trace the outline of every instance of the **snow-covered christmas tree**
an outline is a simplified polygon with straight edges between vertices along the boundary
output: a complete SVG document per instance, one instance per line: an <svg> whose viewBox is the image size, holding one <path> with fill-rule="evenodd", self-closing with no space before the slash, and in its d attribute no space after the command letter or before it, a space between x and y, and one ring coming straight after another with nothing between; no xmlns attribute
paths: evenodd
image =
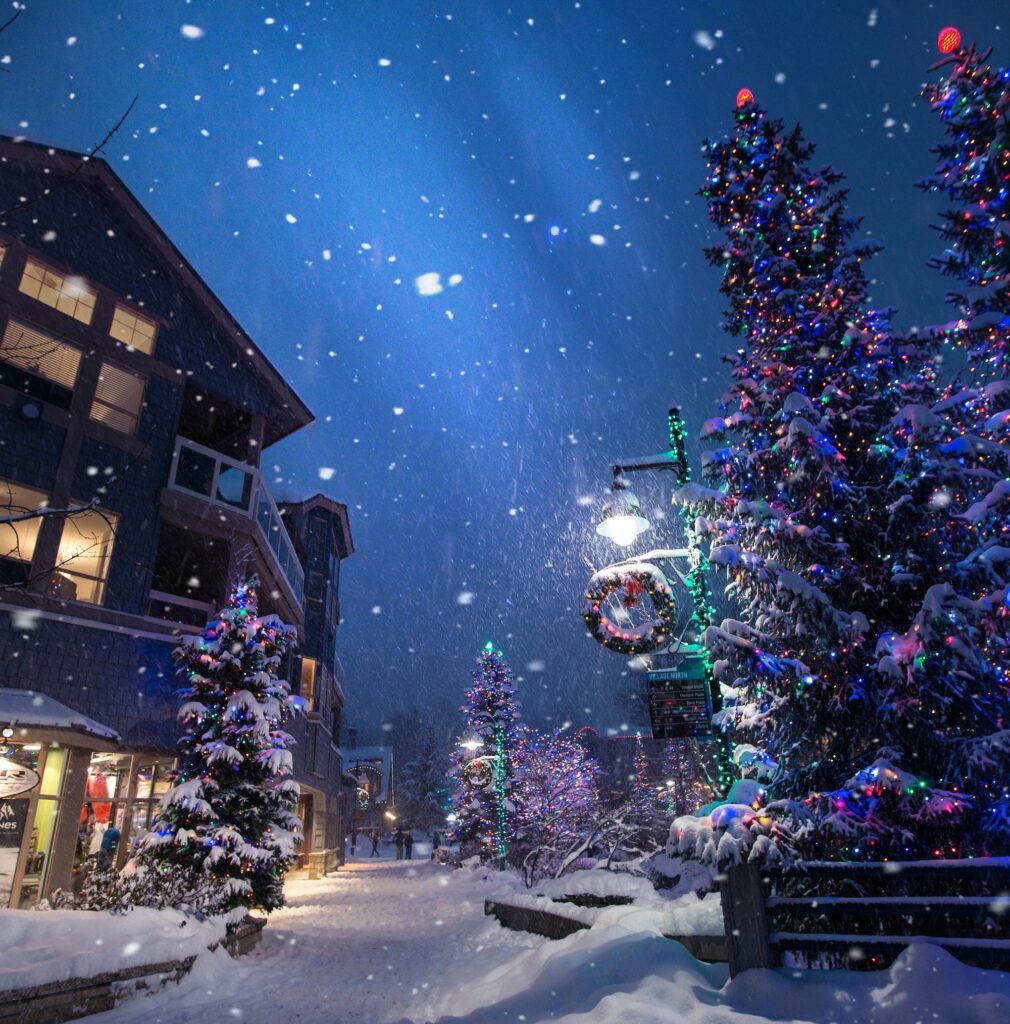
<svg viewBox="0 0 1010 1024"><path fill-rule="evenodd" d="M950 201L939 228L945 249L933 262L951 281L949 296L959 318L932 333L962 354L948 361L959 368L927 408L920 405L905 417L908 457L907 502L920 522L914 550L905 561L916 592L911 623L880 642L880 668L887 685L881 701L882 723L903 751L902 766L913 773L916 787L927 777L941 790L922 806L915 839L936 857L1010 853L1010 683L1005 668L1010 650L1010 551L1007 546L1007 524L1010 519L1010 452L1006 430L1010 420L1010 86L1010 70L991 66L988 52L953 43L954 49L934 67L943 71L939 80L926 86L925 95L944 130L945 138L934 150L938 166L922 186Z"/></svg>
<svg viewBox="0 0 1010 1024"><path fill-rule="evenodd" d="M887 313L869 310L864 262L878 247L853 241L859 223L846 215L841 173L812 165L813 150L797 128L788 132L744 94L729 139L705 145L710 170L704 194L712 221L726 237L706 254L723 271L722 290L730 302L725 326L740 346L730 360L733 380L720 417L706 424L706 435L723 443L705 456L703 471L711 490L683 488L679 499L699 514L699 531L709 539L711 564L723 570L742 614L705 634L727 697L722 721L736 741L735 758L743 773L761 781L735 803L751 834L768 833L810 855L858 857L924 853L934 809L952 807L945 791L894 730L882 728L877 714L883 690L878 648L905 631L921 580L909 571L921 542L922 510L913 493L924 456L915 434L929 420L934 388L932 336L903 338L888 330ZM689 824L681 829L680 848L715 849L711 836ZM773 801L763 813L752 813L769 797Z"/></svg>
<svg viewBox="0 0 1010 1024"><path fill-rule="evenodd" d="M798 127L789 133L750 98L737 107L730 137L704 146L709 168L705 189L710 219L727 237L705 254L723 273L721 289L729 301L725 327L740 345L730 359L732 379L721 416L706 423L706 436L724 443L704 456L703 473L712 490L685 487L680 499L704 516L699 525L711 544L710 562L726 574L729 592L743 610L743 622L729 621L706 635L729 699L725 718L738 742L751 739L774 760L777 791L794 794L835 787L873 753L872 708L862 654L888 573L885 538L872 527L889 471L886 451L875 447L879 430L900 402L895 348L883 316L867 312L864 263L877 246L852 240L859 223L846 215L840 172L812 166L813 150Z"/></svg>
<svg viewBox="0 0 1010 1024"><path fill-rule="evenodd" d="M521 730L520 711L511 669L503 654L488 642L479 656L462 711L466 723L453 770L454 791L451 805L456 818L450 834L451 841L458 843L464 855L478 853L482 859L504 862L514 817L514 757Z"/></svg>
<svg viewBox="0 0 1010 1024"><path fill-rule="evenodd" d="M282 657L296 642L296 631L274 617L258 614L256 578L234 585L227 604L197 637L186 639L173 653L184 682L179 716L186 729L179 743L180 757L172 788L165 794L154 828L144 837L138 859L142 867L176 877L187 873L197 886L210 878L220 887L220 910L243 906L271 910L283 905L283 880L300 838L300 823L293 812L300 791L291 778L290 736L281 728L299 703L278 673Z"/></svg>

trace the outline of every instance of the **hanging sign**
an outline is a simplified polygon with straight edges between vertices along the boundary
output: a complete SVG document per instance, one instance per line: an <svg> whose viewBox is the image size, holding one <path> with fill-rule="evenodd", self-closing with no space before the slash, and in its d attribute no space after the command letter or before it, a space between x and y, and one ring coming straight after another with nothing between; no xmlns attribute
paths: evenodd
<svg viewBox="0 0 1010 1024"><path fill-rule="evenodd" d="M0 757L0 798L13 796L28 792L34 789L40 782L40 776L32 768L18 763L6 757Z"/></svg>
<svg viewBox="0 0 1010 1024"><path fill-rule="evenodd" d="M0 799L0 909L9 905L24 832L26 824L29 803L29 799Z"/></svg>
<svg viewBox="0 0 1010 1024"><path fill-rule="evenodd" d="M712 714L711 697L702 658L688 656L675 667L646 672L647 696L653 739L668 739L712 736Z"/></svg>

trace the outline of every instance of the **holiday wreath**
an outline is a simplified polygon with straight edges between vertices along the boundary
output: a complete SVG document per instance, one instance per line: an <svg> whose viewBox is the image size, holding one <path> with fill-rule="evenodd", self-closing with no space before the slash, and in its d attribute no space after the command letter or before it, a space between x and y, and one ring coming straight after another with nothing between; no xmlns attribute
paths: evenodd
<svg viewBox="0 0 1010 1024"><path fill-rule="evenodd" d="M646 561L611 566L597 571L590 580L584 597L583 614L589 632L600 644L620 654L633 655L655 651L669 640L676 620L677 606L668 579L660 569ZM652 603L651 613L647 613L646 596Z"/></svg>

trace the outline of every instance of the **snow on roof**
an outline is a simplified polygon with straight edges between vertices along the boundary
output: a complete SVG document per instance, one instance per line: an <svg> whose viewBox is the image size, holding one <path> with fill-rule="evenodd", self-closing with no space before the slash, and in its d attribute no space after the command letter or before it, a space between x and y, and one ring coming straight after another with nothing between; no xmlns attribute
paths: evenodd
<svg viewBox="0 0 1010 1024"><path fill-rule="evenodd" d="M52 697L35 691L0 687L0 724L10 724L14 726L73 730L116 741L121 741L120 735L114 730L57 701Z"/></svg>

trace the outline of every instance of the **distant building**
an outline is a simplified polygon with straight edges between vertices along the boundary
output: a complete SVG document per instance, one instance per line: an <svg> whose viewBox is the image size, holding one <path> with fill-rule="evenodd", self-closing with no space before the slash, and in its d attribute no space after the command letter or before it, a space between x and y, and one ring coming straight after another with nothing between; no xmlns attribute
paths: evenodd
<svg viewBox="0 0 1010 1024"><path fill-rule="evenodd" d="M345 506L324 496L277 505L259 468L263 450L311 423L311 412L104 161L8 139L0 144L0 256L0 708L0 813L16 823L0 836L0 906L29 906L88 867L110 827L120 831L119 863L149 824L168 781L179 731L171 650L181 635L197 632L224 600L236 574L258 573L262 610L275 612L299 631L300 647L285 671L308 703L309 713L291 726L305 829L302 863L313 875L335 867L341 855L346 804L339 736L344 681L336 651L340 563L354 551ZM43 506L85 511L10 522L10 512Z"/></svg>

